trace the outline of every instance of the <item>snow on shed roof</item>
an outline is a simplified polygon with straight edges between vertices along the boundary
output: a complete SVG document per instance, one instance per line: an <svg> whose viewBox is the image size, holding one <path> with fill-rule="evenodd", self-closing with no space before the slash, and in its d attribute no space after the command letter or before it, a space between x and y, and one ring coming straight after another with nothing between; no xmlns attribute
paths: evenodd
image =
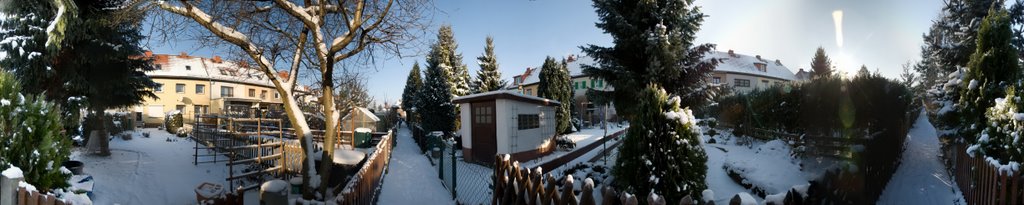
<svg viewBox="0 0 1024 205"><path fill-rule="evenodd" d="M774 78L791 81L796 79L792 71L777 60L772 60L736 53L731 54L728 52L715 51L705 56L705 60L712 58L718 59L720 62L715 69L715 71L729 72ZM762 63L766 65L766 71L761 71L756 68L754 63Z"/></svg>
<svg viewBox="0 0 1024 205"><path fill-rule="evenodd" d="M369 109L361 107L357 107L359 108L355 108L357 113L362 113L366 118L363 119L368 119L376 122L381 120L372 112ZM349 119L354 113L350 113L341 119L345 120L343 119Z"/></svg>
<svg viewBox="0 0 1024 205"><path fill-rule="evenodd" d="M501 98L534 103L546 105L557 106L561 104L559 101L528 95L522 94L515 90L497 90L493 91L480 93L457 97L452 100L453 103L467 103L480 100L485 100Z"/></svg>

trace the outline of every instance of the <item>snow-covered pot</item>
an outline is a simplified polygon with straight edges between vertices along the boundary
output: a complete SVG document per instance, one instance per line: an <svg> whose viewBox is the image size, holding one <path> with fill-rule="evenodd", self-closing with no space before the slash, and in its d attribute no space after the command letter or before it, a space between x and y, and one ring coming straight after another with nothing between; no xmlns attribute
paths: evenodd
<svg viewBox="0 0 1024 205"><path fill-rule="evenodd" d="M79 175L83 174L84 170L84 163L80 161L70 160L71 161L66 161L62 163L62 166L66 168L71 171L73 175Z"/></svg>

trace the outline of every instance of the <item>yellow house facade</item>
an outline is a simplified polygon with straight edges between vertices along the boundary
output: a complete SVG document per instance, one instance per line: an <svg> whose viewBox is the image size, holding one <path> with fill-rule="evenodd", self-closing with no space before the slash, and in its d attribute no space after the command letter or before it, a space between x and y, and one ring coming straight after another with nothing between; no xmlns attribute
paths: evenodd
<svg viewBox="0 0 1024 205"><path fill-rule="evenodd" d="M244 63L226 62L218 56L209 58L190 56L183 53L178 55L168 55L164 54L148 55L152 58L157 70L146 72L158 85L153 91L159 99L148 99L141 105L134 108L137 120L141 120L148 126L156 126L163 123L165 115L173 111L181 112L186 122L192 122L196 114L219 114L250 115L255 111L261 110L278 111L282 109L282 97L263 73L247 67Z"/></svg>

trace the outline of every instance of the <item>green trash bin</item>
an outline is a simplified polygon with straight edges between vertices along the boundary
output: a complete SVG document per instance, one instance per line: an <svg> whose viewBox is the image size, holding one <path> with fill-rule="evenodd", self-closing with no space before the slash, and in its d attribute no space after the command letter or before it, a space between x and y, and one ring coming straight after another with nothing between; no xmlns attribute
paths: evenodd
<svg viewBox="0 0 1024 205"><path fill-rule="evenodd" d="M370 146L370 140L372 136L371 131L369 128L356 128L355 130L354 139L356 147L362 148L366 148Z"/></svg>

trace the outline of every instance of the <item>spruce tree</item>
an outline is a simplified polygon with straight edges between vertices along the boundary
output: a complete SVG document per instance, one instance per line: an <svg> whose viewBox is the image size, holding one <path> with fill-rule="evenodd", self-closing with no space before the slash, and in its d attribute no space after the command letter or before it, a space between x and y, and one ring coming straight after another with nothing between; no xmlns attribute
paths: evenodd
<svg viewBox="0 0 1024 205"><path fill-rule="evenodd" d="M424 85L421 79L419 62L415 62L407 78L407 80L402 96L402 102L401 106L403 110L407 113L406 117L409 122L417 122L418 116L416 113L419 99L418 98L419 93L423 90Z"/></svg>
<svg viewBox="0 0 1024 205"><path fill-rule="evenodd" d="M858 77L867 77L871 75L871 74L866 65L862 65L858 71L856 75Z"/></svg>
<svg viewBox="0 0 1024 205"><path fill-rule="evenodd" d="M543 64L539 75L538 96L544 98L555 100L561 103L556 112L556 133L563 134L570 132L570 116L572 100L572 89L570 85L570 77L565 63L557 63L554 58L548 56Z"/></svg>
<svg viewBox="0 0 1024 205"><path fill-rule="evenodd" d="M811 61L812 74L812 78L817 78L828 77L833 74L833 69L832 63L822 47L818 47Z"/></svg>
<svg viewBox="0 0 1024 205"><path fill-rule="evenodd" d="M669 98L668 94L654 84L639 92L638 98L631 106L637 106L636 120L632 121L624 141L619 149L619 154L612 172L615 178L615 183L625 191L640 196L646 196L651 191L666 198L669 204L677 204L679 200L688 195L701 202L701 193L706 187L705 181L707 156L700 142L700 134L694 117L688 108L680 109L680 97Z"/></svg>
<svg viewBox="0 0 1024 205"><path fill-rule="evenodd" d="M632 0L594 0L593 4L600 20L595 25L610 35L615 45L610 47L591 45L581 47L582 51L597 61L596 65L582 65L584 73L606 82L616 89L609 94L601 94L611 96L618 114L632 120L631 115L638 92L651 83L656 83L664 87L669 93L682 96L684 106L695 106L703 104L713 94L706 81L710 71L714 69L717 61L704 61L703 57L714 49L714 45L710 44L695 45L693 42L705 16L691 0L672 1L666 0L637 1Z"/></svg>
<svg viewBox="0 0 1024 205"><path fill-rule="evenodd" d="M476 74L476 78L473 82L474 92L478 93L499 90L505 87L507 83L506 81L502 80L497 61L494 51L493 38L489 36L486 39L486 44L484 54L477 58L480 69Z"/></svg>
<svg viewBox="0 0 1024 205"><path fill-rule="evenodd" d="M454 38L454 34L450 25L445 25L440 28L438 32L436 46L436 54L432 54L433 59L442 69L446 70L447 75L446 78L449 81L450 87L449 89L453 98L466 95L470 93L471 89L469 84L471 80L466 65L463 64L462 59L462 54L457 53L457 49L458 45Z"/></svg>
<svg viewBox="0 0 1024 205"><path fill-rule="evenodd" d="M449 132L453 131L456 127L457 114L456 107L451 101L453 97L451 90L450 80L448 81L449 74L443 61L447 60L444 49L440 41L432 46L431 50L427 57L427 66L424 75L424 81L423 89L419 92L420 96L417 97L416 106L422 120L421 124L425 131L440 131Z"/></svg>
<svg viewBox="0 0 1024 205"><path fill-rule="evenodd" d="M967 85L961 87L961 97L959 101L961 109L961 124L964 128L960 134L964 136L977 136L981 129L988 124L984 111L993 106L996 98L1003 97L1008 86L1018 81L1021 71L1018 62L1018 52L1012 45L1012 33L1010 27L1010 22L1006 11L998 7L993 9L990 16L984 18L978 33L976 50L972 56L963 80ZM971 142L975 142L974 137L966 137Z"/></svg>

